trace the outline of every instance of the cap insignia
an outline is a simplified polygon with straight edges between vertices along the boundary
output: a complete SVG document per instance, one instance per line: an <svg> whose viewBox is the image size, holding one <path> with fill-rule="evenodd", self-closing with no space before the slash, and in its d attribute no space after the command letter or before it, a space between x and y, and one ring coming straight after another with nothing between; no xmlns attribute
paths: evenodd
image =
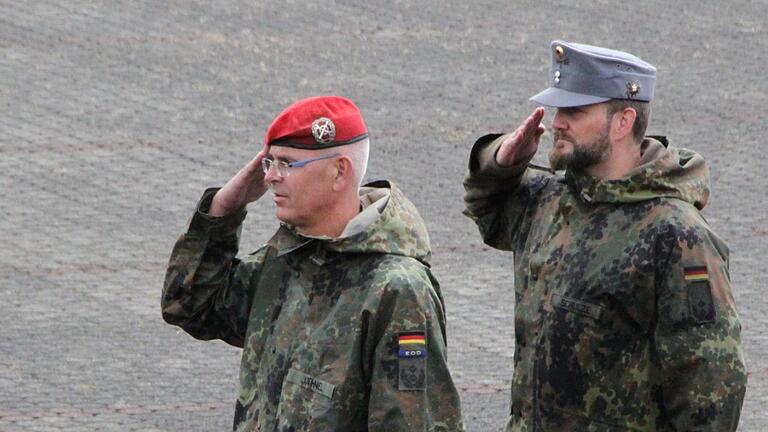
<svg viewBox="0 0 768 432"><path fill-rule="evenodd" d="M627 93L630 98L631 98L637 95L640 90L640 84L635 81L629 81L631 82L627 82Z"/></svg>
<svg viewBox="0 0 768 432"><path fill-rule="evenodd" d="M560 45L557 45L554 50L555 51L556 61L559 63L567 62L565 58L565 52L564 48Z"/></svg>
<svg viewBox="0 0 768 432"><path fill-rule="evenodd" d="M559 71L555 71L554 76L554 83L557 84L560 82L561 72L558 70Z"/></svg>
<svg viewBox="0 0 768 432"><path fill-rule="evenodd" d="M328 144L334 141L336 133L335 125L332 120L322 117L314 120L311 126L312 134L315 140L319 144Z"/></svg>

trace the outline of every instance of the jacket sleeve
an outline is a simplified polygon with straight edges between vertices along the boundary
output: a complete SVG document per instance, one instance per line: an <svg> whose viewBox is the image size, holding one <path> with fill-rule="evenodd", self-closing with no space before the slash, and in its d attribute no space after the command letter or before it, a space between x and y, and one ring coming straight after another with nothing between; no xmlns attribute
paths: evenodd
<svg viewBox="0 0 768 432"><path fill-rule="evenodd" d="M677 431L736 431L746 387L747 378L740 338L741 327L731 290L728 268L728 248L709 229L677 228L677 242L664 271L658 294L657 322L655 330L655 348L661 371L662 410Z"/></svg>
<svg viewBox="0 0 768 432"><path fill-rule="evenodd" d="M527 164L534 155L510 167L503 167L496 164L495 155L506 135L492 134L481 137L474 145L470 154L469 167L464 182L465 194L464 198L465 204L464 214L474 220L485 243L499 250L513 250L521 233L526 233L530 218L525 218L537 207L536 196L536 188L532 188L527 175ZM541 186L542 176L537 179Z"/></svg>
<svg viewBox="0 0 768 432"><path fill-rule="evenodd" d="M404 431L464 431L458 392L452 380L447 363L445 315L439 286L428 270L416 272L406 270L391 276L390 289L382 299L370 329L371 339L376 341L371 348L370 359L370 378L370 395L368 413L368 430L380 432ZM425 345L407 343L404 338L423 335ZM413 357L413 351L425 349L424 356Z"/></svg>
<svg viewBox="0 0 768 432"><path fill-rule="evenodd" d="M205 192L191 221L187 232L180 237L176 243L168 264L161 301L162 318L170 324L178 325L195 338L206 340L219 339L242 348L254 294L253 290L266 255L266 247L240 260L235 257L238 251L240 228L246 214L245 210L223 217L213 217L207 214L213 197L218 189L210 189Z"/></svg>

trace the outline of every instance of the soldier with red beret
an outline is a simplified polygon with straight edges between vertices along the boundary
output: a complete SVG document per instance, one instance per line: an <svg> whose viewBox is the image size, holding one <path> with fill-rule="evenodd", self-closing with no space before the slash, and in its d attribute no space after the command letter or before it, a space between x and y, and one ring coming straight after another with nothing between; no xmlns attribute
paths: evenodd
<svg viewBox="0 0 768 432"><path fill-rule="evenodd" d="M431 252L426 228L414 205L391 182L381 181L361 186L367 164L369 148L368 131L359 110L350 100L332 95L299 100L279 114L268 129L264 148L222 188L209 189L203 194L187 231L177 242L169 262L161 302L163 318L201 340L219 339L243 349L234 424L235 431L463 431L459 397L447 367L445 313L440 287L430 270ZM238 256L239 236L247 205L271 190L280 227L267 244L249 255Z"/></svg>

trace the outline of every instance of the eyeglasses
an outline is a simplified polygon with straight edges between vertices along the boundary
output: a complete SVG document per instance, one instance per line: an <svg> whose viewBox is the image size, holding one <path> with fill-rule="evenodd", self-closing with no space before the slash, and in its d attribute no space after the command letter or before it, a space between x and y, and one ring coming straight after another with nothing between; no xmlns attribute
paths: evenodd
<svg viewBox="0 0 768 432"><path fill-rule="evenodd" d="M292 171L291 168L299 168L316 161L333 158L341 155L335 152L334 154L319 157L300 161L296 161L288 163L283 161L276 161L270 158L266 158L262 159L262 167L265 174L267 174L274 165L277 175L280 177L288 177Z"/></svg>

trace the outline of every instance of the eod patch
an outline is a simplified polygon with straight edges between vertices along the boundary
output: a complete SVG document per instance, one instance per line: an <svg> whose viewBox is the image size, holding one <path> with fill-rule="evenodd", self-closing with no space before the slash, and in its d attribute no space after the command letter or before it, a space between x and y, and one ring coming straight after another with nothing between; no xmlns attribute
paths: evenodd
<svg viewBox="0 0 768 432"><path fill-rule="evenodd" d="M407 332L399 333L398 338L398 390L422 390L426 389L426 372L427 344L425 332L419 331L417 332Z"/></svg>

